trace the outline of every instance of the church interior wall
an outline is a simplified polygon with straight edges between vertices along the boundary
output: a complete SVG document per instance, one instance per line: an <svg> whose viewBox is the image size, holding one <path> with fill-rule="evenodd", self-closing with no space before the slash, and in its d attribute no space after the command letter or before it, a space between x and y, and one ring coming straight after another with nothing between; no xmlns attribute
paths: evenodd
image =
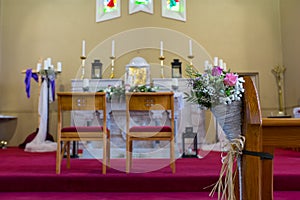
<svg viewBox="0 0 300 200"><path fill-rule="evenodd" d="M258 72L262 112L264 117L277 110L277 90L275 80L271 70L276 65L286 64L287 70L286 76L288 89L286 89L286 103L290 106L297 104L299 94L296 83L297 79L295 71L299 71L296 65L296 56L293 51L299 49L289 39L294 38L300 41L296 36L299 31L290 35L288 30L293 29L293 25L286 22L300 14L292 14L287 11L296 4L300 7L297 0L288 0L288 5L279 0L251 0L243 1L229 0L225 1L215 0L187 0L187 18L186 22L161 17L161 1L154 1L154 14L140 12L133 14L128 14L128 1L122 1L121 8L121 17L97 23L95 19L95 0L6 0L0 0L1 29L0 34L1 38L0 87L1 96L0 101L0 113L17 116L18 120L16 131L9 145L15 146L21 143L29 133L33 132L38 126L38 85L32 81L31 98L26 98L23 69L34 68L39 59L51 57L54 62L61 61L63 65L63 70L56 80L57 91L69 91L71 87L71 79L76 78L79 72L81 62L80 58L82 40L86 40L86 53L90 52L97 45L113 35L133 29L147 27L154 27L170 29L184 34L193 39L205 49L211 57L217 56L224 59L228 67L237 72ZM127 63L135 56L142 55L152 62L158 62L159 52L154 50L130 51L115 63L116 78L121 77ZM56 130L56 103L52 103L50 107L50 133L55 136ZM174 55L166 51L166 65L170 65ZM187 46L187 42L177 40L173 42L183 47ZM108 78L109 73L105 72L102 78ZM139 39L147 39L147 35L141 35ZM180 55L184 60L188 55ZM195 66L201 70L204 66ZM200 59L195 54L195 60ZM284 11L282 17L280 9ZM99 54L99 60L103 59ZM287 42L286 46L281 44ZM118 44L116 40L116 49Z"/></svg>
<svg viewBox="0 0 300 200"><path fill-rule="evenodd" d="M285 75L285 89L286 109L292 113L292 109L299 106L300 102L300 91L298 86L299 84L299 63L300 41L299 37L300 31L300 26L296 19L300 18L300 13L297 11L300 7L300 1L294 0L290 0L286 1L282 0L280 2L281 27L283 60L283 64L286 68Z"/></svg>

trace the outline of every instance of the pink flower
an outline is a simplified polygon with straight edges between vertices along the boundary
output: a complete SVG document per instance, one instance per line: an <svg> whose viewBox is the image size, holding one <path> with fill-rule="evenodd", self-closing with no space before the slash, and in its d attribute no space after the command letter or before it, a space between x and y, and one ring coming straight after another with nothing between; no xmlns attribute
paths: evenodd
<svg viewBox="0 0 300 200"><path fill-rule="evenodd" d="M237 83L238 77L238 75L233 73L227 73L224 79L224 84L229 86L233 86Z"/></svg>
<svg viewBox="0 0 300 200"><path fill-rule="evenodd" d="M212 72L212 76L220 76L222 74L223 70L221 67L217 66L215 66L214 68L213 66Z"/></svg>

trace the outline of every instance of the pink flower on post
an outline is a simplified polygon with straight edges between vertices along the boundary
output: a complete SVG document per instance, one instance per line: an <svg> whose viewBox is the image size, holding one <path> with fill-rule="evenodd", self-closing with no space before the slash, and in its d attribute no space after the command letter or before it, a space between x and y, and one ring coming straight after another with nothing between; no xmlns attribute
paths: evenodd
<svg viewBox="0 0 300 200"><path fill-rule="evenodd" d="M224 84L229 86L233 86L237 83L238 77L238 75L233 73L227 73L224 79Z"/></svg>
<svg viewBox="0 0 300 200"><path fill-rule="evenodd" d="M223 69L221 67L217 66L215 67L213 67L212 72L212 76L219 76L223 73Z"/></svg>

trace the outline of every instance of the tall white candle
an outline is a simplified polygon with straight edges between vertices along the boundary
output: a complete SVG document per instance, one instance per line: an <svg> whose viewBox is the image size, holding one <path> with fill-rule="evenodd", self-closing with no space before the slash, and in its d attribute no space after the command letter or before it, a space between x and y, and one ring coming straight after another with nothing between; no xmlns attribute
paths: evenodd
<svg viewBox="0 0 300 200"><path fill-rule="evenodd" d="M189 40L189 55L192 56L193 55L192 48L192 40Z"/></svg>
<svg viewBox="0 0 300 200"><path fill-rule="evenodd" d="M228 70L227 69L226 63L224 61L223 66L224 71Z"/></svg>
<svg viewBox="0 0 300 200"><path fill-rule="evenodd" d="M44 70L48 70L49 68L48 64L48 60L44 60Z"/></svg>
<svg viewBox="0 0 300 200"><path fill-rule="evenodd" d="M207 70L209 66L209 61L207 60L205 60L204 65L204 69Z"/></svg>
<svg viewBox="0 0 300 200"><path fill-rule="evenodd" d="M214 57L214 66L218 66L218 57Z"/></svg>
<svg viewBox="0 0 300 200"><path fill-rule="evenodd" d="M39 72L40 72L41 68L42 63L41 65L41 63L37 63L37 67L36 71Z"/></svg>
<svg viewBox="0 0 300 200"><path fill-rule="evenodd" d="M60 72L62 71L62 63L61 62L57 62L57 71Z"/></svg>
<svg viewBox="0 0 300 200"><path fill-rule="evenodd" d="M48 66L49 68L52 64L50 56L48 59L47 57Z"/></svg>
<svg viewBox="0 0 300 200"><path fill-rule="evenodd" d="M222 69L223 67L223 59L219 59L219 65Z"/></svg>
<svg viewBox="0 0 300 200"><path fill-rule="evenodd" d="M83 40L82 43L82 56L85 56L85 40Z"/></svg>
<svg viewBox="0 0 300 200"><path fill-rule="evenodd" d="M160 56L163 56L163 41L160 41Z"/></svg>
<svg viewBox="0 0 300 200"><path fill-rule="evenodd" d="M112 54L111 54L113 58L115 55L115 42L116 41L112 40Z"/></svg>

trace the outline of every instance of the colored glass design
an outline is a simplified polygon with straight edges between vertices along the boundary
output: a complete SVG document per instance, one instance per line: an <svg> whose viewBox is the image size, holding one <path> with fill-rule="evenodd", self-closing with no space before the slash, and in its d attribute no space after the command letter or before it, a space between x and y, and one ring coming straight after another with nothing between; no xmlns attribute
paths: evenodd
<svg viewBox="0 0 300 200"><path fill-rule="evenodd" d="M167 0L167 7L168 9L173 11L180 12L181 8L180 5L180 0Z"/></svg>
<svg viewBox="0 0 300 200"><path fill-rule="evenodd" d="M138 5L148 5L149 4L149 0L135 0L135 4Z"/></svg>
<svg viewBox="0 0 300 200"><path fill-rule="evenodd" d="M104 13L108 13L116 10L117 8L117 0L104 0L103 2L104 6L103 7L103 11Z"/></svg>

